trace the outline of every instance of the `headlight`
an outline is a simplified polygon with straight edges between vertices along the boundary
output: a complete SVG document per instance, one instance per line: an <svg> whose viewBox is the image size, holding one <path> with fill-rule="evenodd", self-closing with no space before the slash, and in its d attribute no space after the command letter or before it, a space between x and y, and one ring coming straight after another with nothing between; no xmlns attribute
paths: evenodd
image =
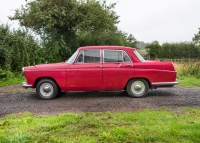
<svg viewBox="0 0 200 143"><path fill-rule="evenodd" d="M24 76L24 66L22 69L22 73Z"/></svg>

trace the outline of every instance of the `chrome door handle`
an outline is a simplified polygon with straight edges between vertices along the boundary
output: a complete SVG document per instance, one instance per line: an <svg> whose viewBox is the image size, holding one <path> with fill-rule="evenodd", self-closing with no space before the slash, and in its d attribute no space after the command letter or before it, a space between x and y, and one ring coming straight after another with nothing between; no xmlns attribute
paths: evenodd
<svg viewBox="0 0 200 143"><path fill-rule="evenodd" d="M128 66L132 66L133 68L133 64L125 64Z"/></svg>
<svg viewBox="0 0 200 143"><path fill-rule="evenodd" d="M96 67L100 67L101 69L102 65L95 65Z"/></svg>

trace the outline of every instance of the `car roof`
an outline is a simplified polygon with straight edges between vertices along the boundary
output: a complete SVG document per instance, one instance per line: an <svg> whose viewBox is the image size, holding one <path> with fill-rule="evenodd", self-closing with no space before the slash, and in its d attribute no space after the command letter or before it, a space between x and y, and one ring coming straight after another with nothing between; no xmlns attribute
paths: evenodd
<svg viewBox="0 0 200 143"><path fill-rule="evenodd" d="M135 50L135 48L122 46L86 46L78 48L78 50L92 49L107 49L120 50L126 50L124 49L131 50Z"/></svg>

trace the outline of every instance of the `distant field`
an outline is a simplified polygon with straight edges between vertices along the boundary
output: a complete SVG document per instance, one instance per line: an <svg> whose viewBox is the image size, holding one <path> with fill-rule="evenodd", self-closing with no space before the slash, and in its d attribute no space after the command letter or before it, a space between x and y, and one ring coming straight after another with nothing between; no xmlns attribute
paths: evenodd
<svg viewBox="0 0 200 143"><path fill-rule="evenodd" d="M141 54L142 53L143 54L147 54L147 51L145 50L136 50Z"/></svg>
<svg viewBox="0 0 200 143"><path fill-rule="evenodd" d="M145 50L136 50L143 56L147 55L147 51Z"/></svg>

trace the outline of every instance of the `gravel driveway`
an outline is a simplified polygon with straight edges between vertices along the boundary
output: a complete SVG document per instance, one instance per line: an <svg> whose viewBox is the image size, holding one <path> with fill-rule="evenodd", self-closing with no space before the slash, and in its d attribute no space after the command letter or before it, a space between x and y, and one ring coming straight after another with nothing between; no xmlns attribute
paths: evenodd
<svg viewBox="0 0 200 143"><path fill-rule="evenodd" d="M148 93L147 97L141 98L130 98L125 91L111 92L72 92L64 93L58 97L52 100L45 100L41 99L36 96L35 89L24 89L19 85L13 85L15 86L0 87L0 117L1 117L7 114L23 112L27 111L32 112L38 115L57 114L67 112L74 112L78 113L83 112L104 112L108 111L113 112L125 112L138 111L144 109L158 108L163 107L175 110L181 109L179 108L183 107L200 107L200 89L192 88L184 88L180 87L168 88L164 88L153 90Z"/></svg>

